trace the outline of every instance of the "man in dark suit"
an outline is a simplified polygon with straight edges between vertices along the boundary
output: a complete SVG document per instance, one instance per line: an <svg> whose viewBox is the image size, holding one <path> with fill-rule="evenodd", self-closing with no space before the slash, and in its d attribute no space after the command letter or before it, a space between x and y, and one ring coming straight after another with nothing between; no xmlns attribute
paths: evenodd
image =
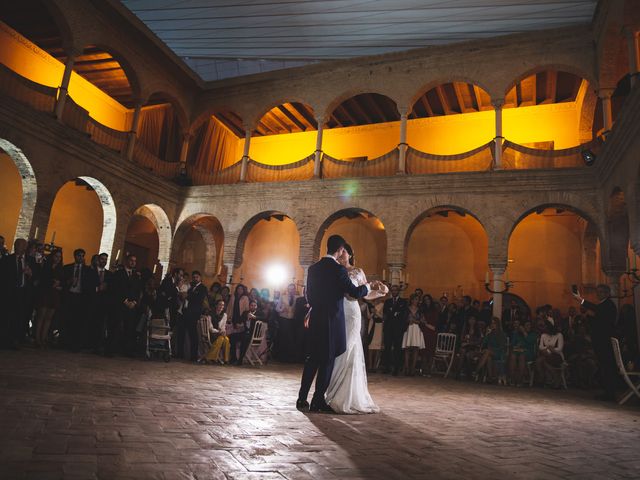
<svg viewBox="0 0 640 480"><path fill-rule="evenodd" d="M142 283L141 278L136 269L137 259L135 255L128 254L125 259L124 267L116 272L113 276L113 288L112 295L114 312L114 317L108 333L107 354L112 355L116 349L115 334L121 325L124 337L123 340L124 351L127 356L133 356L135 351L136 341L136 328L138 321L139 306L142 293Z"/></svg>
<svg viewBox="0 0 640 480"><path fill-rule="evenodd" d="M207 298L208 291L201 281L201 275L199 271L193 271L191 285L187 294L186 306L183 309L183 319L185 324L185 328L189 335L190 355L191 361L196 362L198 358L198 328L197 330L198 321L203 312L204 302ZM178 342L184 342L184 336L178 338Z"/></svg>
<svg viewBox="0 0 640 480"><path fill-rule="evenodd" d="M385 301L383 308L383 319L384 359L385 373L393 372L393 375L397 375L402 366L403 360L402 342L404 333L406 329L406 313L408 306L407 301L399 296L400 290L397 285L392 285L390 289L391 297Z"/></svg>
<svg viewBox="0 0 640 480"><path fill-rule="evenodd" d="M511 300L510 307L503 310L502 319L502 325L503 331L507 333L511 333L513 329L512 327L515 320L520 320L521 318L520 312L516 300Z"/></svg>
<svg viewBox="0 0 640 480"><path fill-rule="evenodd" d="M66 318L64 324L63 337L68 348L74 352L78 352L87 345L91 323L90 316L89 302L91 295L96 291L96 283L90 268L85 263L85 250L80 248L74 251L74 263L68 264L63 267Z"/></svg>
<svg viewBox="0 0 640 480"><path fill-rule="evenodd" d="M107 269L108 261L108 254L103 253L92 258L91 272L92 280L96 287L95 292L91 293L90 305L91 311L91 321L90 344L96 354L104 346L106 351L105 341L106 339L105 334L111 314L112 300L111 302L109 285L112 279L112 273Z"/></svg>
<svg viewBox="0 0 640 480"><path fill-rule="evenodd" d="M609 285L603 284L599 284L596 289L597 297L599 301L597 304L590 302L581 297L580 292L574 292L574 296L580 303L584 307L594 313L590 320L590 330L592 341L592 346L598 362L601 382L604 389L604 393L598 396L599 399L609 401L615 401L615 389L617 377L617 370L611 343L611 338L614 332L617 316L617 310L616 306L610 297L611 293Z"/></svg>
<svg viewBox="0 0 640 480"><path fill-rule="evenodd" d="M179 305L180 300L178 287L180 279L184 276L184 271L180 268L174 268L171 273L165 276L160 285L158 293L158 299L161 308L165 310L165 314L168 322L172 329L175 327Z"/></svg>
<svg viewBox="0 0 640 480"><path fill-rule="evenodd" d="M0 261L0 291L2 310L2 320L0 324L0 341L4 348L18 349L20 344L24 339L25 334L32 311L30 299L33 286L33 274L35 267L31 258L26 255L27 243L26 239L16 239L13 254L4 256Z"/></svg>
<svg viewBox="0 0 640 480"><path fill-rule="evenodd" d="M325 393L330 380L335 358L346 351L346 336L343 306L344 295L348 294L355 299L366 296L370 290L380 288L377 282L357 287L351 282L347 270L337 260L343 253L346 242L341 236L333 235L327 240L327 255L309 268L306 293L311 309L309 325L310 351L306 358L296 408L305 410L309 405L307 401L308 394L316 374L315 390L310 407L310 411L331 411L325 400Z"/></svg>

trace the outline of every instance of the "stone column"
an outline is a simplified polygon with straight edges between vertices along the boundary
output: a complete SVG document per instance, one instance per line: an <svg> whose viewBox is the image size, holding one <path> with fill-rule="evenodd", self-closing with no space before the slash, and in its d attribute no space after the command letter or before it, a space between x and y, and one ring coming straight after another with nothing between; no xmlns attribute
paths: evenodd
<svg viewBox="0 0 640 480"><path fill-rule="evenodd" d="M190 140L192 136L190 132L183 132L182 144L180 153L179 162L182 166L186 166Z"/></svg>
<svg viewBox="0 0 640 480"><path fill-rule="evenodd" d="M638 44L638 32L637 32L630 28L625 28L625 35L627 39L629 62L629 68L631 87L635 85L638 77L640 61L639 57Z"/></svg>
<svg viewBox="0 0 640 480"><path fill-rule="evenodd" d="M232 263L224 263L224 264L226 268L226 272L227 278L226 277L225 282L229 285L231 289L231 293L233 294L233 288L231 288L231 284L234 280L233 281L234 264ZM236 279L234 283L238 283Z"/></svg>
<svg viewBox="0 0 640 480"><path fill-rule="evenodd" d="M495 110L495 135L494 142L495 140L494 161L494 169L498 170L503 168L502 163L502 151L503 139L502 116L502 111L504 102L501 100L496 100L492 102Z"/></svg>
<svg viewBox="0 0 640 480"><path fill-rule="evenodd" d="M54 112L55 116L58 120L58 121L62 122L62 116L64 109L65 102L68 95L68 88L70 80L71 75L75 61L76 53L71 53L67 58L63 75Z"/></svg>
<svg viewBox="0 0 640 480"><path fill-rule="evenodd" d="M616 298L621 294L620 289L620 282L623 272L621 271L610 269L606 269L605 273L607 280L607 284L609 285L611 292L611 299L615 304L618 309L620 308L620 299Z"/></svg>
<svg viewBox="0 0 640 480"><path fill-rule="evenodd" d="M323 152L322 147L324 124L324 117L319 117L316 119L318 128L317 126L316 148L314 154L314 178L322 178L322 164L321 166Z"/></svg>
<svg viewBox="0 0 640 480"><path fill-rule="evenodd" d="M493 279L491 288L495 291L499 292L505 289L504 274L506 269L505 266L490 266L490 269L493 274ZM493 293L493 308L492 315L497 318L502 319L503 304L503 293Z"/></svg>
<svg viewBox="0 0 640 480"><path fill-rule="evenodd" d="M406 265L401 263L390 263L387 265L389 273L388 278L391 285L399 285L402 278L402 272Z"/></svg>
<svg viewBox="0 0 640 480"><path fill-rule="evenodd" d="M302 286L305 287L307 283L308 276L308 272L310 265L302 265L303 264L300 265L303 271ZM299 293L302 294L302 292Z"/></svg>
<svg viewBox="0 0 640 480"><path fill-rule="evenodd" d="M244 145L241 169L240 178L240 182L246 182L246 178L249 158L250 145L251 135L251 129L245 126L245 141Z"/></svg>
<svg viewBox="0 0 640 480"><path fill-rule="evenodd" d="M400 140L398 146L399 159L398 164L398 174L406 174L406 153L408 148L407 141L407 123L408 117L407 108L400 109Z"/></svg>
<svg viewBox="0 0 640 480"><path fill-rule="evenodd" d="M130 130L128 134L128 140L126 152L126 156L127 160L132 161L137 134L139 125L142 102L138 101L140 102L136 102L133 114Z"/></svg>
<svg viewBox="0 0 640 480"><path fill-rule="evenodd" d="M614 89L612 88L602 88L598 91L598 95L601 100L602 104L603 120L603 134L606 136L610 131L612 127L612 114L611 99Z"/></svg>

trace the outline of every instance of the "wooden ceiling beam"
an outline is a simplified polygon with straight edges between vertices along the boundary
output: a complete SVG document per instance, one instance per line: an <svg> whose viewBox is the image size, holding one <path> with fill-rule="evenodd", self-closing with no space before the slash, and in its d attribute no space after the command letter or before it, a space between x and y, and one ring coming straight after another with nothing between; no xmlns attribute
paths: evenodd
<svg viewBox="0 0 640 480"><path fill-rule="evenodd" d="M453 85L456 97L462 113L475 112L475 108L471 105L472 106L467 106L465 99L465 94L461 89L466 88L466 84L458 82L453 82Z"/></svg>
<svg viewBox="0 0 640 480"><path fill-rule="evenodd" d="M291 125L285 121L284 121L277 115L276 114L273 109L271 111L267 112L265 116L267 116L272 119L273 119L274 123L280 126L286 131L291 134L292 130Z"/></svg>
<svg viewBox="0 0 640 480"><path fill-rule="evenodd" d="M329 122L333 122L338 125L336 126L339 128L345 127L333 113L331 114L330 115Z"/></svg>
<svg viewBox="0 0 640 480"><path fill-rule="evenodd" d="M221 113L214 114L214 116L237 136L240 138L244 138L245 133L240 121L229 118L225 114ZM228 114L230 118L233 114Z"/></svg>
<svg viewBox="0 0 640 480"><path fill-rule="evenodd" d="M557 71L553 70L546 71L546 85L545 99L542 103L557 103Z"/></svg>
<svg viewBox="0 0 640 480"><path fill-rule="evenodd" d="M419 100L426 111L429 117L431 117L435 116L433 110L428 101L426 94L425 94L421 96Z"/></svg>
<svg viewBox="0 0 640 480"><path fill-rule="evenodd" d="M444 110L445 115L450 115L454 113L450 106L445 93L441 85L440 85L436 87L436 92L439 99L443 107L443 112Z"/></svg>
<svg viewBox="0 0 640 480"><path fill-rule="evenodd" d="M335 109L337 110L335 111L340 110L341 112L348 120L352 125L358 125L358 123L356 119L349 113L345 107L341 104Z"/></svg>
<svg viewBox="0 0 640 480"><path fill-rule="evenodd" d="M514 86L507 94L505 97L505 102L504 106L507 107L512 107L514 108L518 106L517 103L517 96L516 87Z"/></svg>
<svg viewBox="0 0 640 480"><path fill-rule="evenodd" d="M382 109L378 104L374 97L369 97L370 99L370 104L378 117L380 118L381 122L387 122L395 120L387 117L387 116Z"/></svg>
<svg viewBox="0 0 640 480"><path fill-rule="evenodd" d="M293 110L299 114L302 117L311 125L312 129L317 129L317 124L316 120L314 116L313 110L309 109L310 108L303 104L292 104Z"/></svg>
<svg viewBox="0 0 640 480"><path fill-rule="evenodd" d="M354 108L360 116L364 118L366 124L370 124L374 123L371 118L366 112L364 108L360 105L359 100L358 101L355 97L351 97L348 101L350 105L354 107ZM371 102L371 100L367 98L366 102L367 101ZM360 124L359 122L355 124ZM345 102L342 104L346 103L348 102Z"/></svg>
<svg viewBox="0 0 640 480"><path fill-rule="evenodd" d="M483 109L482 92L480 88L476 85L473 85L472 92L475 98L476 103L478 107L478 111L480 111Z"/></svg>
<svg viewBox="0 0 640 480"><path fill-rule="evenodd" d="M295 108L289 104L284 105L280 105L276 108L301 131L306 131L308 127L307 121L302 120L296 116L294 112L296 112ZM291 109L287 108L287 105L289 105Z"/></svg>

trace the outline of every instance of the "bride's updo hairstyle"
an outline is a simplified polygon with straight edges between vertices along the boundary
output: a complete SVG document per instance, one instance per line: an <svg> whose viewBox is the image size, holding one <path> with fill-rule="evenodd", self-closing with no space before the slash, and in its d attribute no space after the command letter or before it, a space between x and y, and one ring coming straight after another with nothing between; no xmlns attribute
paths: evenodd
<svg viewBox="0 0 640 480"><path fill-rule="evenodd" d="M352 266L354 266L354 255L352 247L347 243L345 243L344 246L345 249L349 255L349 264Z"/></svg>

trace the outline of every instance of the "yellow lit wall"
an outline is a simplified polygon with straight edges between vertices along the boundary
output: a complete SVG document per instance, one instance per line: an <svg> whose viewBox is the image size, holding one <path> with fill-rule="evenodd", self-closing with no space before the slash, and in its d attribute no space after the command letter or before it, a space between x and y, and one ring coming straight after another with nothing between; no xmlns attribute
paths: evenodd
<svg viewBox="0 0 640 480"><path fill-rule="evenodd" d="M0 62L23 77L40 84L56 88L60 86L64 69L64 65L4 23L0 22ZM70 80L69 94L77 104L89 111L90 116L99 122L111 128L123 131L128 130L131 114L129 110L98 88L77 74L73 72Z"/></svg>
<svg viewBox="0 0 640 480"><path fill-rule="evenodd" d="M342 236L353 247L356 265L364 270L365 274L370 276L378 274L378 278L382 278L382 270L386 268L386 252L387 250L386 233L382 224L378 219L374 217L366 219L362 217L351 219L342 217L332 223L323 236L320 248L320 256L326 255L326 243L329 236L337 234Z"/></svg>
<svg viewBox="0 0 640 480"><path fill-rule="evenodd" d="M269 221L260 220L249 233L245 242L242 265L233 274L234 282L238 282L242 276L242 282L249 287L262 288L269 288L273 294L274 289L282 289L295 278L297 283L302 282L303 272L299 264L299 252L300 240L296 225L291 219L286 218L281 222L273 218ZM271 284L265 276L266 268L273 264L283 265L288 271L288 278L280 285Z"/></svg>
<svg viewBox="0 0 640 480"><path fill-rule="evenodd" d="M436 299L446 292L450 299L455 295L466 294L482 300L488 297L483 285L485 274L488 269L488 246L486 234L481 224L469 215L463 217L451 212L447 218L435 215L425 219L416 226L409 240L407 259L407 271L410 292L419 287Z"/></svg>
<svg viewBox="0 0 640 480"><path fill-rule="evenodd" d="M508 266L509 280L516 282L512 292L523 297L532 308L548 303L563 310L572 305L576 305L569 288L573 284L580 284L582 276L582 232L585 227L577 215L556 215L554 210L547 210L541 214L532 214L520 222L512 234L509 244L509 259L513 260Z"/></svg>
<svg viewBox="0 0 640 480"><path fill-rule="evenodd" d="M579 146L579 113L575 102L567 102L567 103L549 104L525 107L503 109L503 135L507 140L520 144L549 141L554 141L554 149L561 149Z"/></svg>
<svg viewBox="0 0 640 480"><path fill-rule="evenodd" d="M322 149L326 154L335 158L342 159L365 156L370 160L383 155L396 148L399 142L400 130L400 126L399 122L390 122L388 123L342 128L326 129L323 133L323 144Z"/></svg>
<svg viewBox="0 0 640 480"><path fill-rule="evenodd" d="M259 162L274 165L279 165L293 163L298 161L312 154L315 150L317 132L313 131L288 134L274 135L258 137L252 137L250 144L250 158ZM238 142L236 160L242 156L242 150L244 146L244 138Z"/></svg>
<svg viewBox="0 0 640 480"><path fill-rule="evenodd" d="M87 264L92 254L98 253L103 227L103 209L95 192L87 190L85 186L77 186L71 181L62 186L55 197L50 216L45 241L50 242L54 231L56 233L55 244L63 248L65 262L73 262L73 249L82 248L86 251Z"/></svg>
<svg viewBox="0 0 640 480"><path fill-rule="evenodd" d="M22 185L20 175L11 157L0 151L0 191L2 195L0 203L0 235L4 236L7 248L12 251L12 243L16 230L22 202Z"/></svg>

